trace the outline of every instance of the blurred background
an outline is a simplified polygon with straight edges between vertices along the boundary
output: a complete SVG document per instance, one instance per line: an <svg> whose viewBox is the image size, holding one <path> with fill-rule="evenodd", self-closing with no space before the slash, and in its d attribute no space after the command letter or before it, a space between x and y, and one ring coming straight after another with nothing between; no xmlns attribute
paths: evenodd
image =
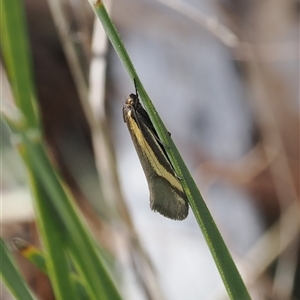
<svg viewBox="0 0 300 300"><path fill-rule="evenodd" d="M214 1L202 0L116 0L104 2L120 34L143 84L190 170L221 232L253 299L300 299L299 234L299 1L293 0L218 0ZM192 212L183 222L169 220L150 210L147 183L122 116L122 107L125 97L135 89L120 61L108 41L88 2L83 0L38 1L24 0L33 59L35 79L47 146L56 165L76 199L94 235L112 257L114 269L124 299L228 299L219 274ZM25 170L12 144L10 131L2 123L2 176L1 180L2 204L2 235L7 241L17 236L39 245ZM23 271L32 287L42 299L53 299L47 280L16 254ZM4 293L1 299L11 299ZM97 127L92 121L94 117L98 122ZM91 108L87 109L87 97Z"/></svg>

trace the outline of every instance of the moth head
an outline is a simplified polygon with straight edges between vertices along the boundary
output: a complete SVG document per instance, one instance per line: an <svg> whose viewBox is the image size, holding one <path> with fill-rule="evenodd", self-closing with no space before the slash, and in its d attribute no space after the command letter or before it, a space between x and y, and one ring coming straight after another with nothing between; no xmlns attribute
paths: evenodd
<svg viewBox="0 0 300 300"><path fill-rule="evenodd" d="M132 93L132 94L129 95L125 100L125 106L126 104L129 108L133 108L135 109L137 108L139 104L139 100L137 95Z"/></svg>

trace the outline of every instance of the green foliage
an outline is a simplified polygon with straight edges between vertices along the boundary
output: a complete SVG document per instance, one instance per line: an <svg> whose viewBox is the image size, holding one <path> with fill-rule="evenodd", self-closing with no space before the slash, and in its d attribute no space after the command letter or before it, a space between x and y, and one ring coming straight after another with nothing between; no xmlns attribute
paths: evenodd
<svg viewBox="0 0 300 300"><path fill-rule="evenodd" d="M0 264L0 273L2 278L4 282L16 299L25 300L31 300L35 299L23 279L14 263L12 258L4 242L1 237L0 248L1 257Z"/></svg>
<svg viewBox="0 0 300 300"><path fill-rule="evenodd" d="M74 266L79 279L83 282L84 288L89 299L121 299L120 295L111 278L99 249L82 220L71 196L67 193L50 160L44 146L36 104L35 90L32 80L31 59L29 54L25 20L23 13L22 1L18 0L14 1L4 0L1 27L5 41L2 45L2 51L16 103L15 111L4 112L4 117L18 141L18 150L27 169L36 210L36 215L39 233L44 249L47 273L51 282L56 299L81 299L73 280L70 265ZM16 281L11 274L18 272L5 259L5 264L1 269L7 285L15 296L28 289L21 279ZM28 299L32 299L28 291L19 299L26 299L24 295L28 295ZM17 278L21 278L19 274Z"/></svg>

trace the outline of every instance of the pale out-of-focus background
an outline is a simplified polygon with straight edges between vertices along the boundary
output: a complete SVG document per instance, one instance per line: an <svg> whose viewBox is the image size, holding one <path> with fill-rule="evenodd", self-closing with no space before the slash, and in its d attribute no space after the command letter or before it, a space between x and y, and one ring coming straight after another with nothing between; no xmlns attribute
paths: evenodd
<svg viewBox="0 0 300 300"><path fill-rule="evenodd" d="M181 0L116 0L109 3L109 10L142 82L194 177L207 204L254 299L300 299L299 234L299 0L264 1L228 0L211 1ZM63 1L69 27L69 36L82 52L82 69L90 76L90 62L97 58L102 60L104 84L99 81L107 115L105 130L109 139L120 182L120 189L116 187L123 197L141 244L152 260L155 287L142 288L139 277L148 277L135 261L137 270L132 267L126 232L122 226L105 223L107 210L101 210L100 195L111 195L110 186L102 191L98 184L96 165L109 163L106 157L91 145L93 137L82 109L74 80L74 71L68 67L69 60L62 47L46 0L39 1L25 0L38 93L49 150L98 237L115 256L123 299L228 299L214 262L192 212L185 221L177 222L169 220L150 210L147 184L121 113L123 101L128 94L134 92L134 87L112 47L103 40L103 52L95 54L91 49L91 41L97 39L93 34L93 12L86 1ZM33 242L37 240L25 173L9 141L9 131L4 127L2 151L3 168L2 185L2 224L4 237L8 240L16 235ZM36 274L28 271L25 261L20 261L29 279L39 286ZM95 215L89 205L89 201L100 210L100 217ZM46 288L41 293L44 299L53 299ZM108 171L100 167L104 183ZM95 114L103 118L104 110L100 108Z"/></svg>

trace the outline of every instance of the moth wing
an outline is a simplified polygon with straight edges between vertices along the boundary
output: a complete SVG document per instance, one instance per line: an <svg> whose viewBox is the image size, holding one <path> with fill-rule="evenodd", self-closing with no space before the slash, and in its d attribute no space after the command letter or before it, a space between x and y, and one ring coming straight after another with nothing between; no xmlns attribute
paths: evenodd
<svg viewBox="0 0 300 300"><path fill-rule="evenodd" d="M186 218L188 214L189 209L185 194L177 191L162 177L158 176L153 176L150 181L148 181L150 193L150 206L153 211L156 211L168 218L176 220L182 220Z"/></svg>

